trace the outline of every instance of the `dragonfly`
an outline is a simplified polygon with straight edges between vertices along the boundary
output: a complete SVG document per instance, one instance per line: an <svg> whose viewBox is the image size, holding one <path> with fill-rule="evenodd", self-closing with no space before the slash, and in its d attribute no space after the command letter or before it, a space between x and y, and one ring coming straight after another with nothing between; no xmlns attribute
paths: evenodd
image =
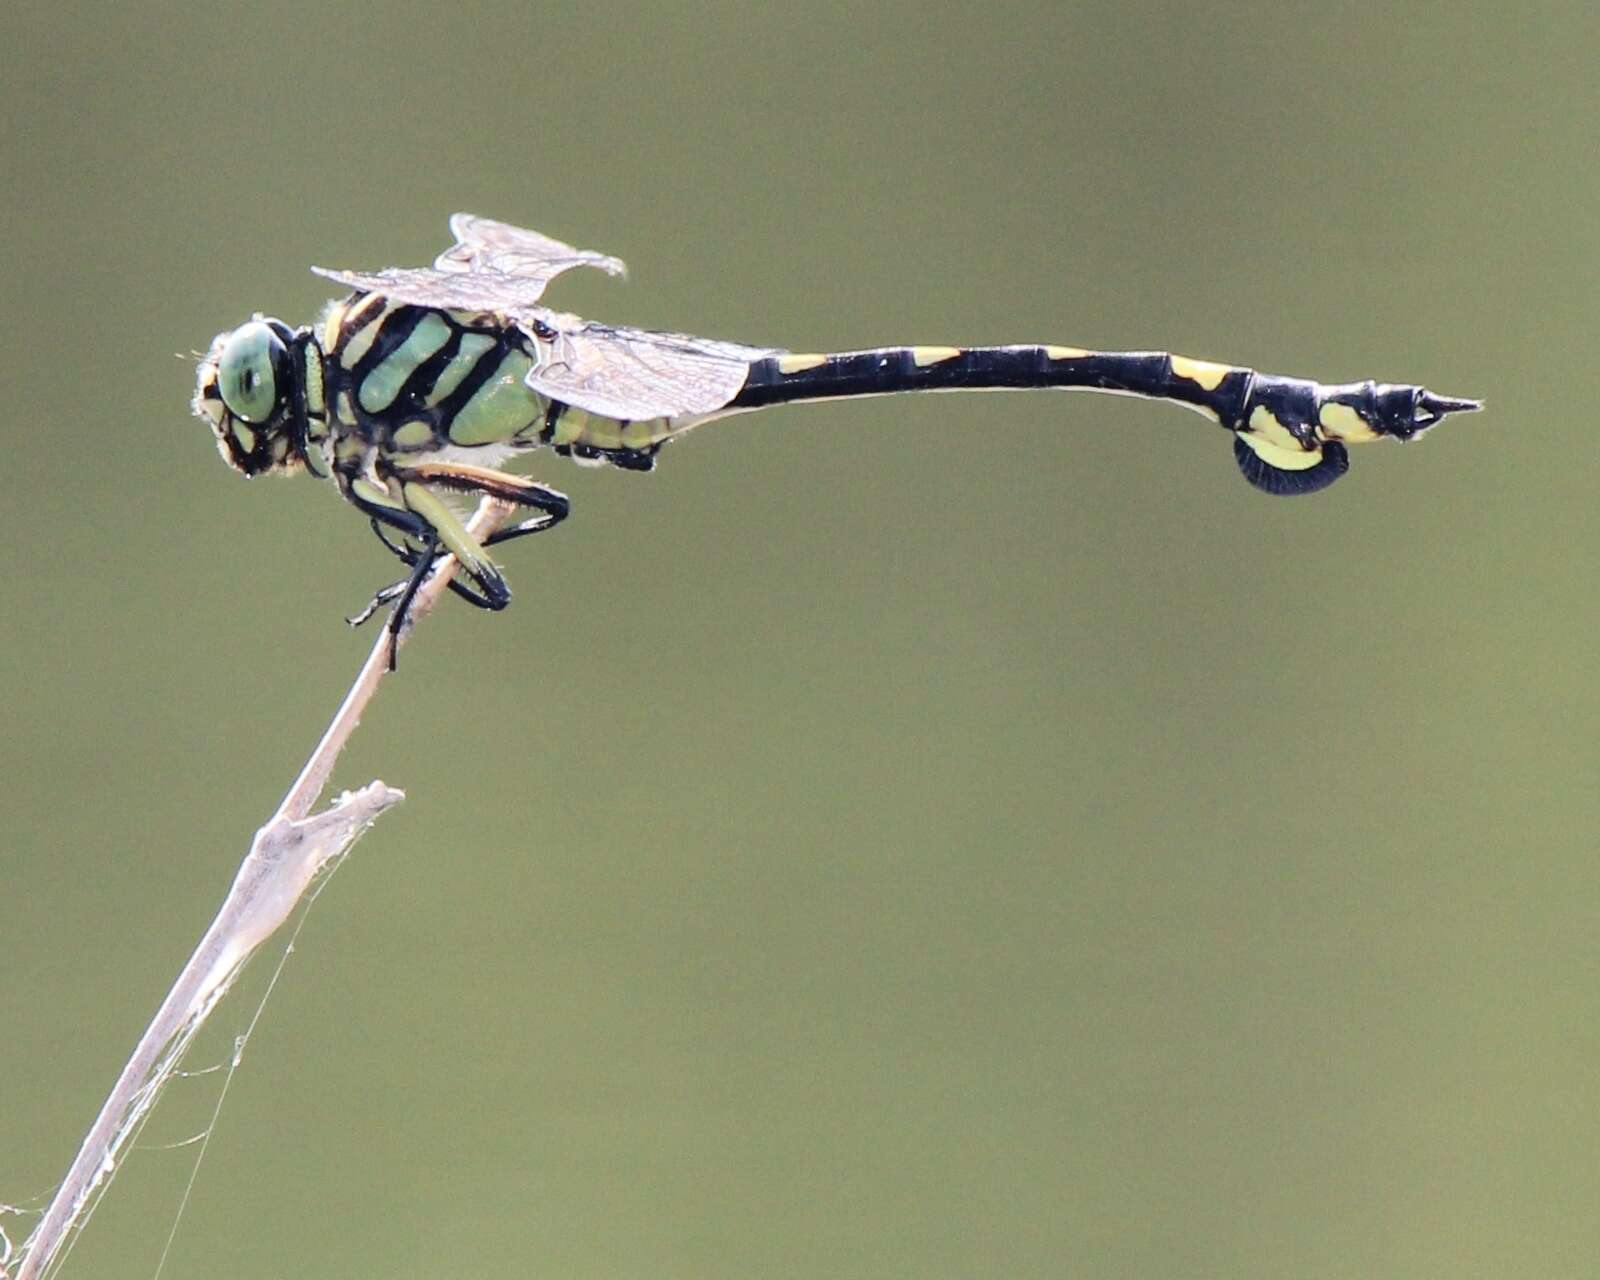
<svg viewBox="0 0 1600 1280"><path fill-rule="evenodd" d="M378 593L352 624L393 603L387 627L397 642L414 595L439 558L456 557L450 589L480 609L503 610L511 591L488 548L552 528L569 514L565 494L501 467L509 458L545 447L580 463L648 472L665 445L710 420L796 402L907 393L1033 389L1083 390L1163 400L1194 411L1230 432L1237 469L1254 488L1278 496L1323 490L1347 471L1349 444L1418 438L1449 415L1481 409L1481 401L1433 394L1421 386L1366 381L1328 384L1158 351L1104 351L1057 344L970 346L919 345L807 353L594 322L540 304L549 283L581 266L621 276L622 260L499 221L457 212L448 223L456 242L427 268L388 268L372 272L311 268L352 292L328 305L317 324L298 328L259 313L241 327L217 335L199 364L193 410L210 425L223 460L247 477L305 471L332 480L411 573ZM453 504L469 497L501 499L522 517L480 540L467 529Z"/></svg>

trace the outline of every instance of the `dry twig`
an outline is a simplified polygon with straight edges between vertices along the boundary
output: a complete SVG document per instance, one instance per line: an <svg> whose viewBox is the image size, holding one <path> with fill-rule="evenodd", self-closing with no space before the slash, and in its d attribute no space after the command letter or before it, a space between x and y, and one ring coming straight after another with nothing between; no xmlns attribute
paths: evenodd
<svg viewBox="0 0 1600 1280"><path fill-rule="evenodd" d="M189 1043L252 954L284 923L318 875L338 862L378 815L404 798L404 793L376 780L357 791L340 795L329 809L314 815L309 811L325 787L339 755L390 665L391 634L385 628L328 728L274 815L257 833L216 916L141 1037L37 1227L24 1242L14 1280L43 1280L115 1169L124 1145L137 1130ZM414 625L431 610L449 582L455 560L447 557L418 591L396 645L404 642ZM468 526L480 540L503 521L511 508L500 501L484 500Z"/></svg>

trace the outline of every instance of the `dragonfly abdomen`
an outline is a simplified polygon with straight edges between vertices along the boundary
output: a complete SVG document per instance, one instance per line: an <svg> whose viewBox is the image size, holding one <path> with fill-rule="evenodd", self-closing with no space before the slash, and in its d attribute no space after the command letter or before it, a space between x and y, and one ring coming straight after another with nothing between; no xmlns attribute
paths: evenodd
<svg viewBox="0 0 1600 1280"><path fill-rule="evenodd" d="M894 347L833 354L783 354L752 361L747 381L729 408L753 408L805 400L953 390L1050 389L1084 390L1170 401L1191 409L1235 433L1235 453L1241 472L1258 488L1278 494L1308 492L1325 487L1346 470L1345 444L1385 438L1411 439L1449 414L1478 408L1477 402L1436 396L1417 385L1364 382L1330 385L1162 352L1090 351L1056 344L993 347Z"/></svg>
<svg viewBox="0 0 1600 1280"><path fill-rule="evenodd" d="M1102 352L1057 345L1017 345L994 347L908 346L832 354L784 354L752 362L746 384L729 407L749 408L801 400L891 394L898 392L1059 388L1098 391L1178 401L1232 427L1238 421L1248 400L1252 370L1193 360L1163 352Z"/></svg>

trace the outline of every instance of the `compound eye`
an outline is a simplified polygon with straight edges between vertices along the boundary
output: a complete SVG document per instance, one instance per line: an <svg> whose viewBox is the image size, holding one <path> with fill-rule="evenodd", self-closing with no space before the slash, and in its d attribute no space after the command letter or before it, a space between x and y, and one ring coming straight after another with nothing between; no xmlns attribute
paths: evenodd
<svg viewBox="0 0 1600 1280"><path fill-rule="evenodd" d="M254 321L234 330L225 343L218 359L218 389L228 409L246 422L261 425L270 421L278 402L280 375L286 367L288 349L277 334L265 323Z"/></svg>

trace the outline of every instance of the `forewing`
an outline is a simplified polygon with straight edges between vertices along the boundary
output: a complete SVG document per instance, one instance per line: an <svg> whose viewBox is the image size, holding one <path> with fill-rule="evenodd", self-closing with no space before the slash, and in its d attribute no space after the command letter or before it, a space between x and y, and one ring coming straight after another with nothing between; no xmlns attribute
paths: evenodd
<svg viewBox="0 0 1600 1280"><path fill-rule="evenodd" d="M447 272L432 268L390 268L370 273L311 267L315 273L343 284L356 291L381 294L401 303L458 310L506 312L524 308L536 302L546 282L524 276Z"/></svg>
<svg viewBox="0 0 1600 1280"><path fill-rule="evenodd" d="M456 310L506 313L522 330L538 360L525 381L541 394L601 416L632 421L712 412L725 406L743 387L751 361L778 353L774 350L683 335L601 325L550 312L536 305L547 284L565 270L588 265L618 276L626 269L619 258L577 248L533 231L459 212L449 222L457 243L436 258L433 268L394 268L368 273L312 267L315 272L357 291L381 294L397 302Z"/></svg>
<svg viewBox="0 0 1600 1280"><path fill-rule="evenodd" d="M778 354L776 350L689 336L577 321L569 326L553 327L547 322L554 317L541 311L539 316L520 317L520 326L539 358L524 380L538 393L606 418L635 421L712 412L725 406L743 387L751 361Z"/></svg>
<svg viewBox="0 0 1600 1280"><path fill-rule="evenodd" d="M617 276L626 270L621 259L574 247L532 231L458 212L449 221L457 243L436 258L433 268L391 268L369 273L312 267L313 271L358 291L378 293L402 303L472 311L509 311L536 304L551 280L567 270L588 265Z"/></svg>
<svg viewBox="0 0 1600 1280"><path fill-rule="evenodd" d="M616 257L578 248L537 232L465 213L455 213L450 220L450 228L458 242L435 259L434 268L447 272L486 272L529 277L547 282L559 273L577 266L592 266L612 275L625 274L625 264Z"/></svg>

